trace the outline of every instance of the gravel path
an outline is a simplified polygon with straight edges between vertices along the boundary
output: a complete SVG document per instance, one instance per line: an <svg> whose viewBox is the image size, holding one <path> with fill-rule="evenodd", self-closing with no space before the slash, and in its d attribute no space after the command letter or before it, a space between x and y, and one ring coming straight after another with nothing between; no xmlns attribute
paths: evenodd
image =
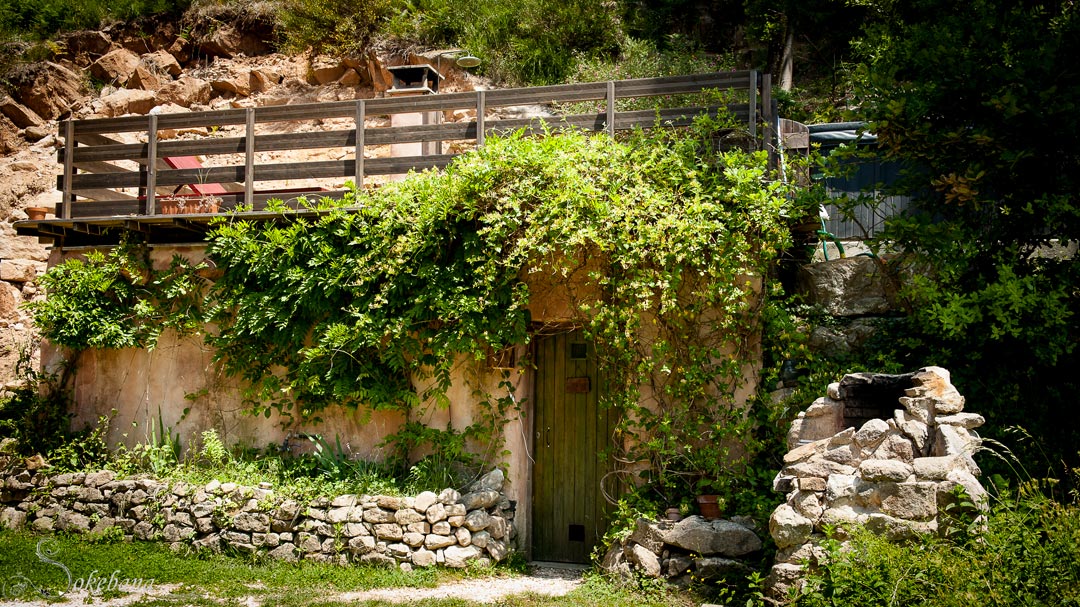
<svg viewBox="0 0 1080 607"><path fill-rule="evenodd" d="M510 595L532 593L550 596L564 596L582 584L582 571L560 568L540 566L532 566L528 575L509 577L497 577L466 580L442 585L435 588L385 588L358 592L344 593L335 598L347 602L367 600L382 600L399 603L430 599L453 598L464 599L482 603L491 603Z"/></svg>

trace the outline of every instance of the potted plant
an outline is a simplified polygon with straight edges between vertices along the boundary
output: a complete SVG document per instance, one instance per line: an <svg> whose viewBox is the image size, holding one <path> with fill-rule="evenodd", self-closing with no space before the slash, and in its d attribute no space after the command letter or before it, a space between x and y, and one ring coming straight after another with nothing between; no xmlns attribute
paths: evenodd
<svg viewBox="0 0 1080 607"><path fill-rule="evenodd" d="M725 500L720 496L713 494L705 494L696 496L696 501L700 513L704 518L711 519L716 519L721 517Z"/></svg>

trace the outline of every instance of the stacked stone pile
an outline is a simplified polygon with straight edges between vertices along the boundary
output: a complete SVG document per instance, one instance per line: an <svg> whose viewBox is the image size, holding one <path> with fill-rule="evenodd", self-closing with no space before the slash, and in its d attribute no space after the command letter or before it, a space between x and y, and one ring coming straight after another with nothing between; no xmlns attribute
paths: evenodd
<svg viewBox="0 0 1080 607"><path fill-rule="evenodd" d="M213 481L202 487L147 479L116 479L112 471L47 475L40 470L40 458L28 460L28 467L5 476L0 494L0 526L7 528L27 527L41 532L62 531L78 533L123 535L124 539L168 542L172 548L219 551L227 547L238 551L264 554L279 559L346 563L350 561L396 565L405 569L437 565L459 568L471 561L501 561L513 550L515 505L503 493L504 476L496 469L473 484L464 495L452 489L409 497L343 495L302 503L276 495L267 483L255 488Z"/></svg>
<svg viewBox="0 0 1080 607"><path fill-rule="evenodd" d="M774 480L774 489L787 494L786 502L777 508L770 519L770 532L779 550L769 579L775 596L780 597L801 577L803 563L813 563L823 555L818 546L824 538L824 526L836 526L842 535L844 526L859 525L898 541L944 530L945 523L939 516L955 499L959 487L977 504L985 504L986 493L976 477L981 472L971 456L981 443L974 429L985 423L981 415L963 412L964 399L950 382L948 370L929 366L913 374L898 376L852 374L829 386L828 396L817 400L793 422L785 464ZM855 428L844 421L867 410L866 394L888 395L890 389L896 392L889 419L871 418Z"/></svg>
<svg viewBox="0 0 1080 607"><path fill-rule="evenodd" d="M637 520L635 529L625 541L612 547L605 556L602 566L606 571L624 578L631 578L635 574L651 578L664 578L677 585L688 583L692 577L697 580L717 580L728 574L747 571L747 567L737 559L760 551L763 543L753 530L753 521L738 517L733 520L704 518L700 516L691 516L677 522Z"/></svg>

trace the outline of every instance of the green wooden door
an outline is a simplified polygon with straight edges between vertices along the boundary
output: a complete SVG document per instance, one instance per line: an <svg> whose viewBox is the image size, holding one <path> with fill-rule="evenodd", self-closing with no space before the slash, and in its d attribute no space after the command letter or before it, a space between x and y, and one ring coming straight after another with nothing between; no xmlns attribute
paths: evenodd
<svg viewBox="0 0 1080 607"><path fill-rule="evenodd" d="M597 405L605 384L592 345L579 331L538 338L536 363L532 539L532 552L534 560L581 563L588 562L592 550L605 531L609 507L600 490L600 483L609 466L610 459L601 456L601 452L608 448L616 418L615 412Z"/></svg>

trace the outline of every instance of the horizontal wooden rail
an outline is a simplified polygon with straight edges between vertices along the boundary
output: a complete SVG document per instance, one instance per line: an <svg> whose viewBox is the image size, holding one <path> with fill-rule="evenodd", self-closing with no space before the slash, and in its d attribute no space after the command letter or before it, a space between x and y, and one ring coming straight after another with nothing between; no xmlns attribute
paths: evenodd
<svg viewBox="0 0 1080 607"><path fill-rule="evenodd" d="M365 129L365 145L384 145L396 143L476 139L477 124L468 122ZM331 131L258 135L254 140L254 152L353 147L356 143L356 129ZM76 167L96 173L121 172L125 170L114 165L94 164L118 160L133 160L145 164L148 154L148 143L99 145L75 148L73 155ZM158 157L228 154L245 153L246 141L244 137L194 139L158 142ZM573 127L599 130L606 120L606 113L598 113L546 118L489 120L486 133L506 132L543 121L553 128ZM703 107L670 108L659 111L647 110L616 113L616 129L623 130L638 127L650 127L658 120L663 123L678 117L692 117L705 112L717 113L721 106ZM745 122L748 116L746 106L742 104L725 108L737 119ZM57 152L58 162L64 163L66 147Z"/></svg>
<svg viewBox="0 0 1080 607"><path fill-rule="evenodd" d="M708 89L746 89L750 72L725 73L626 80L616 82L616 99L699 93ZM606 82L599 82L485 91L487 109L504 106L578 102L603 100L606 96ZM367 115L374 116L429 111L447 111L461 109L476 109L476 93L464 92L426 96L367 100ZM277 106L258 108L258 123L353 117L356 102L345 101ZM242 108L159 115L158 129L181 129L216 126L234 126L246 124L246 113ZM78 139L83 135L146 131L146 118L139 116L75 121L75 134Z"/></svg>

